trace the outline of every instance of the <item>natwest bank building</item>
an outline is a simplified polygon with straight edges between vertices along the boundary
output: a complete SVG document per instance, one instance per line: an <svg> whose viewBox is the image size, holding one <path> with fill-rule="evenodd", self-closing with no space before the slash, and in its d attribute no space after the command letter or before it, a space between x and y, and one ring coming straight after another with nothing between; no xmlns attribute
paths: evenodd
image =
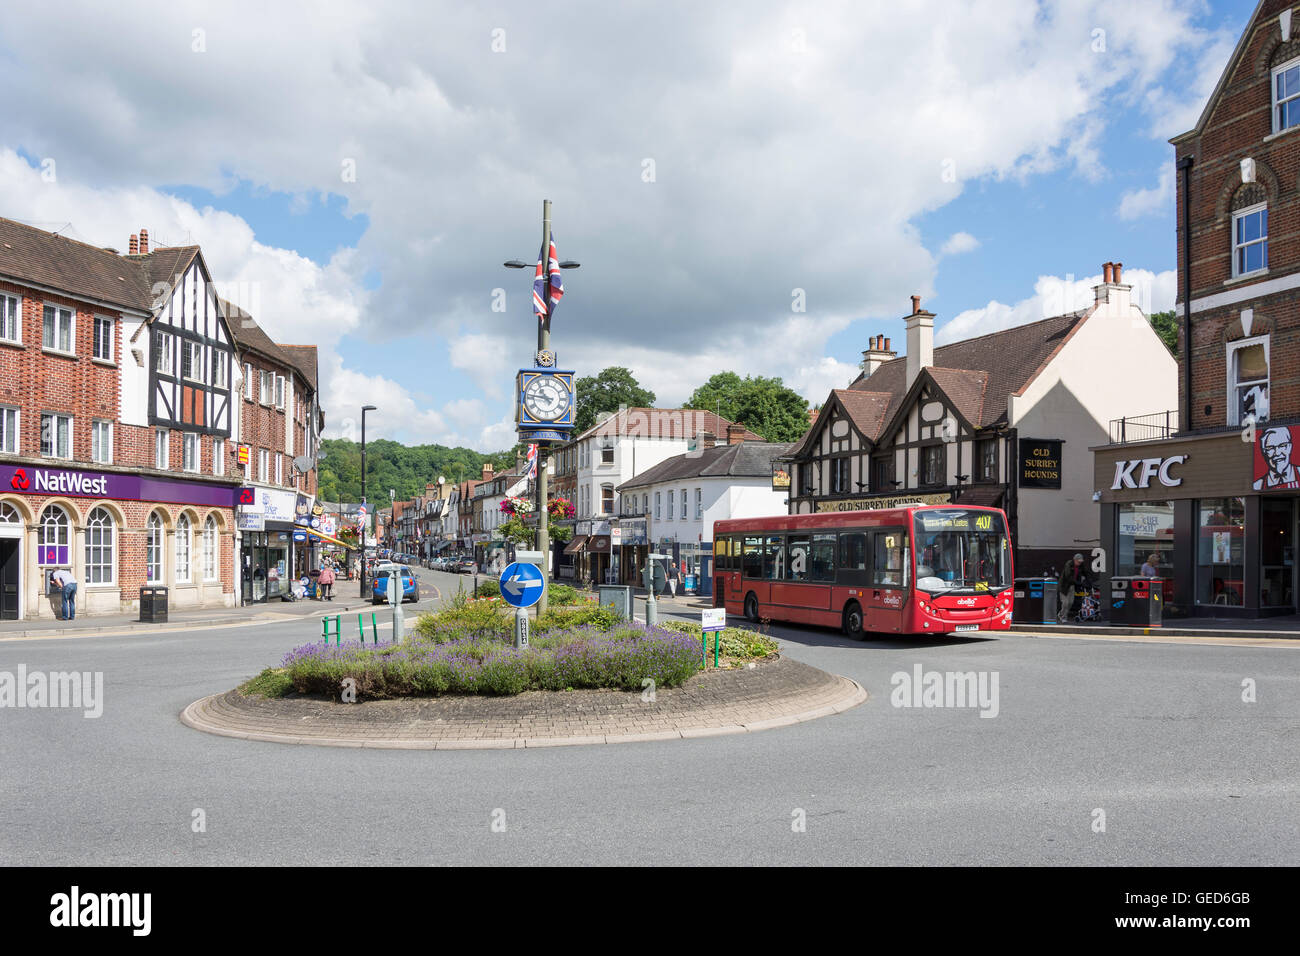
<svg viewBox="0 0 1300 956"><path fill-rule="evenodd" d="M167 584L171 607L232 605L233 554L229 529L233 527L235 488L227 480L142 475L138 470L95 471L8 462L0 463L0 593L4 620L56 617L60 597L50 595L47 582L50 571L69 568L78 580L78 614L115 613L135 609L140 586Z"/></svg>

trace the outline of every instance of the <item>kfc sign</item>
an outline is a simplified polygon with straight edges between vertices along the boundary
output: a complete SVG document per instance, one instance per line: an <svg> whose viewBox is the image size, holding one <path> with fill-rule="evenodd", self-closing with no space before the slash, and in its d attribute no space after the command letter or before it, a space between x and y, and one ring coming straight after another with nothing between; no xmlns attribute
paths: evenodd
<svg viewBox="0 0 1300 956"><path fill-rule="evenodd" d="M1297 428L1286 426L1275 426L1262 430L1257 437L1254 456L1253 478L1253 490L1260 491L1289 490L1300 488L1300 478L1292 458Z"/></svg>
<svg viewBox="0 0 1300 956"><path fill-rule="evenodd" d="M1176 455L1164 459L1158 458L1123 460L1116 462L1115 474L1111 490L1149 488L1152 478L1156 478L1164 487L1175 487L1181 484L1183 479L1172 475L1170 469L1175 465L1182 465L1188 460L1189 455Z"/></svg>

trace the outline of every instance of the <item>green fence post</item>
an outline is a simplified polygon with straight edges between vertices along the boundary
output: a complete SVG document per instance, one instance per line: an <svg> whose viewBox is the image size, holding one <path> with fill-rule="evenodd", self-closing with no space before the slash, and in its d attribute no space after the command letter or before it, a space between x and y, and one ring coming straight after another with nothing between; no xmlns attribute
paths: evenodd
<svg viewBox="0 0 1300 956"><path fill-rule="evenodd" d="M716 669L719 665L719 657L720 631L714 631L714 648L715 652L714 657L714 666Z"/></svg>
<svg viewBox="0 0 1300 956"><path fill-rule="evenodd" d="M702 632L701 642L702 644L702 660L701 669L707 669L707 632Z"/></svg>
<svg viewBox="0 0 1300 956"><path fill-rule="evenodd" d="M377 625L376 612L372 612L372 635L373 643L377 646L378 641L377 634Z"/></svg>
<svg viewBox="0 0 1300 956"><path fill-rule="evenodd" d="M363 613L359 611L358 615L358 619L361 645L364 645L365 641L365 637Z"/></svg>

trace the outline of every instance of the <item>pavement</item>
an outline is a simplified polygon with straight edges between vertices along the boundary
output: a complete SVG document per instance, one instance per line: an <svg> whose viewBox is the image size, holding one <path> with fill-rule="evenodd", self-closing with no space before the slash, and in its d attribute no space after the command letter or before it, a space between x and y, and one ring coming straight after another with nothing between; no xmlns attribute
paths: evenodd
<svg viewBox="0 0 1300 956"><path fill-rule="evenodd" d="M103 713L94 720L71 708L0 708L0 857L9 865L638 865L1291 866L1300 840L1300 642L1204 644L1195 638L1130 636L1120 640L1010 632L972 637L852 641L829 629L773 625L783 658L847 677L867 690L867 701L832 718L807 721L764 732L608 746L420 751L289 746L196 733L177 717L194 700L224 693L319 635L319 620L297 618L251 627L0 642L0 673L71 670L103 674ZM898 680L917 669L998 677L996 717L969 706L915 706L915 698L895 693ZM435 573L428 580L447 591L457 579Z"/></svg>

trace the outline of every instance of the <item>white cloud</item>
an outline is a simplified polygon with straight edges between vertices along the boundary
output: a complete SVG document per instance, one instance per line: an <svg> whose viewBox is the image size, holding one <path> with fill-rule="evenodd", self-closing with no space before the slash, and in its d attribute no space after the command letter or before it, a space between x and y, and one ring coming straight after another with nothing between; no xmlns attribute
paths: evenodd
<svg viewBox="0 0 1300 956"><path fill-rule="evenodd" d="M1009 305L995 300L980 308L966 310L936 327L935 344L947 344L1018 326L1089 307L1095 300L1093 288L1101 282L1102 275L1077 278L1073 276L1040 276L1035 284L1033 295ZM1125 268L1122 277L1125 284L1131 285L1133 302L1147 314L1169 310L1174 307L1177 273L1172 269L1153 274L1150 270Z"/></svg>
<svg viewBox="0 0 1300 956"><path fill-rule="evenodd" d="M953 234L944 242L940 249L941 255L948 256L961 254L976 250L980 245L979 240L969 233L962 231Z"/></svg>
<svg viewBox="0 0 1300 956"><path fill-rule="evenodd" d="M1127 191L1123 194L1117 211L1120 219L1130 221L1153 214L1172 213L1175 204L1174 187L1174 168L1167 164L1159 168L1157 185L1153 188Z"/></svg>

